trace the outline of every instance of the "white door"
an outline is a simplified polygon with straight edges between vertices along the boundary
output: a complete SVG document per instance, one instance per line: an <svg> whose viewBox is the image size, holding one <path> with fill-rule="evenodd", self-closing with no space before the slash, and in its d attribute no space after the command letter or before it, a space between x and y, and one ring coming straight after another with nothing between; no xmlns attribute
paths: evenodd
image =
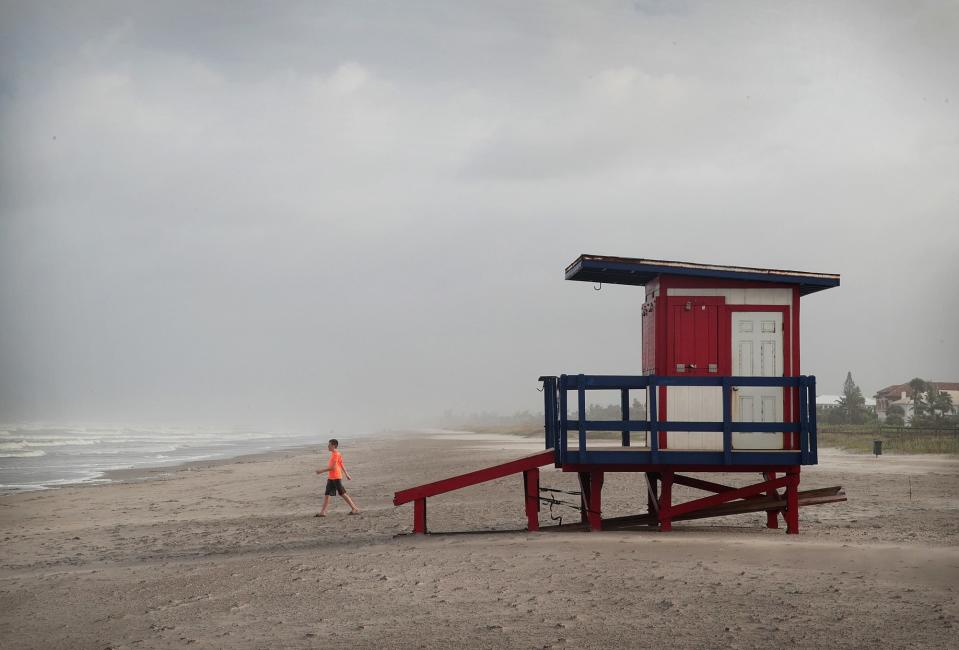
<svg viewBox="0 0 959 650"><path fill-rule="evenodd" d="M732 312L732 376L747 376L782 377L784 373L783 356L783 312ZM736 387L732 397L732 415L735 422L783 422L783 389L779 387ZM783 449L783 433L734 432L732 438L734 449Z"/></svg>

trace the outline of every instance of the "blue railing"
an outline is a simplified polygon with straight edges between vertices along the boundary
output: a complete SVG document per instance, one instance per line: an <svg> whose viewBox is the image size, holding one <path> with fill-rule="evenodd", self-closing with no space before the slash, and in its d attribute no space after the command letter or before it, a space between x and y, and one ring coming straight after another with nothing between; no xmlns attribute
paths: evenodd
<svg viewBox="0 0 959 650"><path fill-rule="evenodd" d="M650 465L663 464L708 465L793 465L816 464L818 459L816 433L815 376L783 377L751 377L729 376L698 377L660 376L610 376L581 374L539 377L544 387L545 437L546 449L554 448L557 465L578 464ZM722 421L665 421L658 418L659 387L670 386L722 387ZM788 422L736 422L732 416L732 391L740 387L782 387L786 392L788 404L798 404L798 413ZM659 433L670 431L722 432L722 451L659 449ZM798 449L768 450L741 450L733 448L733 432L777 432L798 434ZM586 393L592 390L620 390L621 420L587 420ZM587 431L620 431L623 449L587 450ZM630 390L646 392L648 419L630 419ZM631 432L647 432L648 446L640 449L631 446ZM575 391L577 418L571 419L568 414L569 391ZM568 431L578 432L577 450L568 450Z"/></svg>

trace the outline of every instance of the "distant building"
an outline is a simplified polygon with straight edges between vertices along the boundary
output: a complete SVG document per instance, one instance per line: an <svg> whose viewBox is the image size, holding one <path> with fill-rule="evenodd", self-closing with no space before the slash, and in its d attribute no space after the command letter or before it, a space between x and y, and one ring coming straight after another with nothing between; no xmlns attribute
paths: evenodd
<svg viewBox="0 0 959 650"><path fill-rule="evenodd" d="M838 395L830 395L818 395L816 398L816 404L818 409L830 410L839 407L842 396ZM865 406L866 410L875 410L877 406L877 400L870 398L865 398Z"/></svg>
<svg viewBox="0 0 959 650"><path fill-rule="evenodd" d="M820 394L816 396L816 403L817 409L821 409L830 410L838 407L841 396L837 395Z"/></svg>
<svg viewBox="0 0 959 650"><path fill-rule="evenodd" d="M913 414L913 403L912 390L908 384L899 384L886 387L878 391L876 395L876 411L880 421L885 421L888 409L894 405L900 406L904 412L903 418L907 423ZM959 405L959 382L928 382L940 391L950 394L954 405Z"/></svg>

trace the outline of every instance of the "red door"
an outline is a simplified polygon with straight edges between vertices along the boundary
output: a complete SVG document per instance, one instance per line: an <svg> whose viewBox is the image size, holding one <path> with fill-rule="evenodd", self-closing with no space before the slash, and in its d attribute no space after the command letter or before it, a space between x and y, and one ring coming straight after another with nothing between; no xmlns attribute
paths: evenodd
<svg viewBox="0 0 959 650"><path fill-rule="evenodd" d="M667 345L668 365L666 369L666 375L684 375L703 376L720 374L719 317L722 298L669 298L669 337Z"/></svg>
<svg viewBox="0 0 959 650"><path fill-rule="evenodd" d="M670 297L668 302L667 345L665 374L676 376L717 376L721 374L720 361L720 314L724 299L719 297ZM659 419L669 421L717 421L722 419L721 389L713 387L674 387L659 389ZM659 448L691 449L700 450L722 448L721 434L715 435L711 432L668 431L659 433Z"/></svg>

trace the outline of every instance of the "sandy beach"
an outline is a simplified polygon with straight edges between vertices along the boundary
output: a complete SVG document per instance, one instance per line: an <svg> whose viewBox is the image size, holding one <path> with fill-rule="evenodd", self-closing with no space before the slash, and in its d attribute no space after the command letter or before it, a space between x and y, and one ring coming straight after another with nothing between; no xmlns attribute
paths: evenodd
<svg viewBox="0 0 959 650"><path fill-rule="evenodd" d="M535 533L515 532L409 537L413 509L392 506L393 491L539 450L539 441L510 436L397 434L344 441L342 452L355 480L346 484L364 513L353 518L339 499L326 519L315 518L324 481L312 472L327 459L322 447L114 475L117 482L0 497L0 646L7 648L305 648L480 647L485 648L608 647L954 647L959 618L959 459L935 456L859 456L826 449L817 467L803 469L803 488L844 485L849 502L802 509L800 536L764 529L762 513L676 524L673 532ZM524 527L520 476L430 499L429 522L432 531L516 530ZM642 501L639 477L609 474L604 495L605 516L636 513ZM542 485L575 490L575 477L547 468ZM678 488L675 499L685 499L695 491ZM540 522L552 523L545 507Z"/></svg>

